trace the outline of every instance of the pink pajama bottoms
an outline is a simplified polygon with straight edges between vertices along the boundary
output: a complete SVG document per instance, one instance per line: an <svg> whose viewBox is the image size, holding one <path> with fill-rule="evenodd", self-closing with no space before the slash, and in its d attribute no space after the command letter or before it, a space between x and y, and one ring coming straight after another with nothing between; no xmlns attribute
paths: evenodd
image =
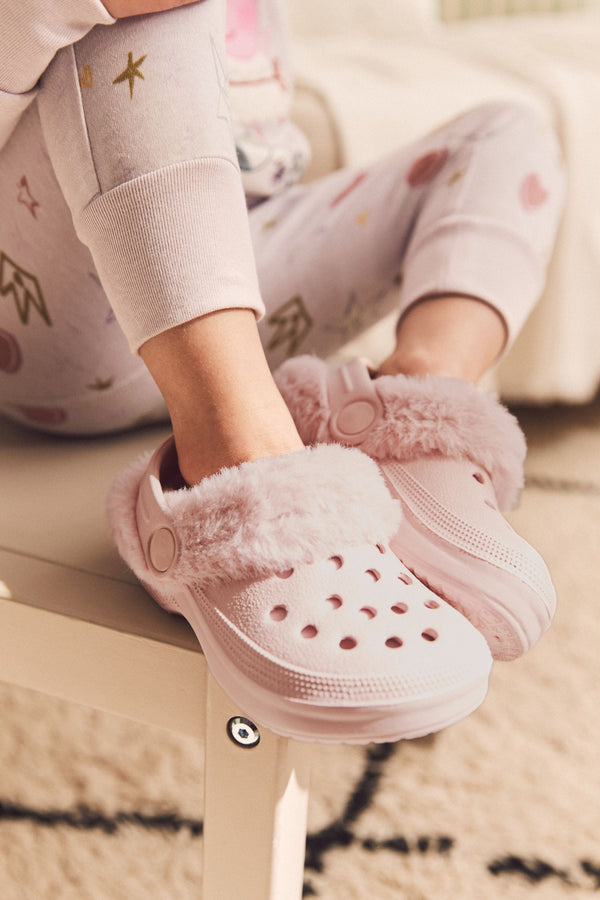
<svg viewBox="0 0 600 900"><path fill-rule="evenodd" d="M463 294L489 302L505 320L509 347L542 291L562 205L564 187L558 143L551 129L525 106L499 102L474 109L421 140L368 167L336 172L314 183L287 187L248 210L241 185L224 79L222 23L215 3L206 3L93 29L83 40L59 53L45 74L38 100L25 112L0 157L0 411L8 417L39 428L70 434L102 433L168 418L162 398L136 352L144 341L169 327L221 308L246 307L255 310L265 351L272 368L296 353L327 356L395 308L401 317L415 302L430 295ZM398 109L398 136L402 138L402 112Z"/></svg>

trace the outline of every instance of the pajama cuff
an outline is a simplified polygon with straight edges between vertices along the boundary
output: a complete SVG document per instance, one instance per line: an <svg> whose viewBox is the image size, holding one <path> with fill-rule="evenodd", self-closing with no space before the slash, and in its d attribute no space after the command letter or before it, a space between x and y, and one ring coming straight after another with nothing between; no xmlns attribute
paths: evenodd
<svg viewBox="0 0 600 900"><path fill-rule="evenodd" d="M405 262L405 278L402 290L401 317L417 302L431 295L457 294L476 297L490 304L504 320L507 330L507 340L502 354L507 352L519 333L540 295L543 287L547 261L535 252L524 237L507 226L474 217L457 216L442 222L418 237L408 251Z"/></svg>
<svg viewBox="0 0 600 900"><path fill-rule="evenodd" d="M260 318L264 313L255 265L245 201L239 171L231 161L223 158L206 158L176 164L136 178L94 198L74 219L78 235L91 251L97 270L120 325L135 353L150 338L175 326L220 309L249 308Z"/></svg>

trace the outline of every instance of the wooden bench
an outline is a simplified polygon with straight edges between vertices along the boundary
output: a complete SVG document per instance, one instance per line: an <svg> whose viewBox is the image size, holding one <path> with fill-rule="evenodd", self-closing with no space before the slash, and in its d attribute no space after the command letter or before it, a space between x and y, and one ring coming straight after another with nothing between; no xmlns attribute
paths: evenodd
<svg viewBox="0 0 600 900"><path fill-rule="evenodd" d="M186 621L163 611L152 601L120 559L111 541L105 515L105 494L115 474L143 450L155 447L167 432L158 427L116 437L75 440L37 434L0 421L0 680L196 737L205 742L205 781L203 898L213 900L298 900L302 892L310 747L261 730L260 742L251 748L234 742L228 732L228 722L245 711L237 709L212 679L197 642Z"/></svg>

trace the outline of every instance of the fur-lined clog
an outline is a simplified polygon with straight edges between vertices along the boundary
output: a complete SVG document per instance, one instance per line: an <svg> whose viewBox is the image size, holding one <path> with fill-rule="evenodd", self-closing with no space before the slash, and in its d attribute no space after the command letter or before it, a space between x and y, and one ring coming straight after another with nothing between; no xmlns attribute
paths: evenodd
<svg viewBox="0 0 600 900"><path fill-rule="evenodd" d="M526 442L516 419L492 395L464 381L449 378L393 376L372 377L368 364L358 359L332 371L317 357L303 356L287 360L274 375L304 443L335 442L356 447L376 461L393 495L401 500L404 516L390 544L399 558L418 577L461 612L484 634L495 659L512 660L527 651L549 627L556 605L556 595L546 565L538 553L512 529L502 513L516 505L522 484Z"/></svg>
<svg viewBox="0 0 600 900"><path fill-rule="evenodd" d="M411 576L389 548L389 540L398 529L400 510L374 463L357 450L324 445L280 457L254 461L223 470L190 488L169 488L177 463L172 438L151 455L142 457L116 479L109 498L109 515L119 552L155 599L168 610L184 615L196 633L212 673L245 714L280 734L310 741L350 742L389 741L431 733L466 716L481 703L486 693L492 660L484 638L459 614Z"/></svg>

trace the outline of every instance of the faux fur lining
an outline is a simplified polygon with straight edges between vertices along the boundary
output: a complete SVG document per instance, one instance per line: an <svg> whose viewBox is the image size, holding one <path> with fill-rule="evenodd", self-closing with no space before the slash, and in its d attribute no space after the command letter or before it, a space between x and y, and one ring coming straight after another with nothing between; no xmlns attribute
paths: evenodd
<svg viewBox="0 0 600 900"><path fill-rule="evenodd" d="M391 498L376 465L359 451L332 445L323 445L277 458L258 460L223 470L192 488L164 493L162 508L170 520L180 546L179 558L168 576L207 587L214 583L262 577L337 554L352 545L386 543L396 531L400 520L400 505ZM109 497L109 516L120 553L142 580L149 576L140 546L135 517L135 505L140 479L145 476L147 461L145 456L119 475Z"/></svg>
<svg viewBox="0 0 600 900"><path fill-rule="evenodd" d="M515 505L523 485L523 464L526 452L525 439L516 419L495 397L464 381L431 376L421 378L398 375L377 377L372 383L385 411L382 419L371 427L360 446L361 450L377 461L394 460L407 461L438 454L453 459L468 459L488 472L492 480L500 508L509 509ZM310 443L331 440L328 427L330 416L327 398L327 365L315 357L304 356L288 360L275 373L276 380L304 441Z"/></svg>

